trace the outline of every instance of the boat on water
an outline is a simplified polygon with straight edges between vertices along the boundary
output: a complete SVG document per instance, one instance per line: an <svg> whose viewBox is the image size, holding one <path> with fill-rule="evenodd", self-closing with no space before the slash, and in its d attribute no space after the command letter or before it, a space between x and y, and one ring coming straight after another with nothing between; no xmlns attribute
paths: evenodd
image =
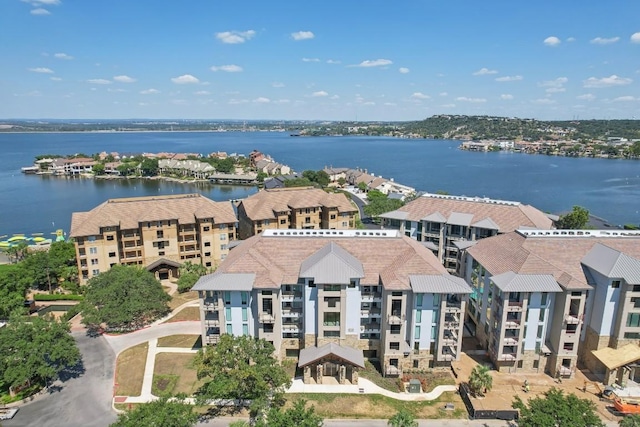
<svg viewBox="0 0 640 427"><path fill-rule="evenodd" d="M48 238L44 237L44 233L33 233L30 237L23 234L14 234L11 238L3 239L8 236L0 236L0 246L0 250L7 249L22 243L25 243L29 246L44 246L49 245L53 242L64 241L66 240L64 231L61 228L50 234L55 235L55 238Z"/></svg>

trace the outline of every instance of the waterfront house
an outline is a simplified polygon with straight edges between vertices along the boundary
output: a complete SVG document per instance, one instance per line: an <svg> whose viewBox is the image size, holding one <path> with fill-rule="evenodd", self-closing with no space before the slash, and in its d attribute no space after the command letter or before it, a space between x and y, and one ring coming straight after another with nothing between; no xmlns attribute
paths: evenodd
<svg viewBox="0 0 640 427"><path fill-rule="evenodd" d="M88 212L74 212L72 216L70 237L74 239L78 269L82 283L117 264L139 265L153 272L159 280L177 276L179 266L186 261L213 268L229 254L229 242L236 238L236 218L231 202L215 202L198 194L174 195L110 199Z"/></svg>
<svg viewBox="0 0 640 427"><path fill-rule="evenodd" d="M463 279L449 275L434 255L421 244L393 230L298 230L270 229L241 242L219 266L215 273L200 278L192 289L199 292L202 342L207 345L216 345L221 334L247 335L270 341L275 347L278 358L299 358L298 364L304 371L305 382L322 382L322 376L336 376L339 382L357 380L357 370L362 367L362 357L379 360L384 376L398 376L411 369L441 368L450 369L451 363L460 357L465 307L470 288Z"/></svg>

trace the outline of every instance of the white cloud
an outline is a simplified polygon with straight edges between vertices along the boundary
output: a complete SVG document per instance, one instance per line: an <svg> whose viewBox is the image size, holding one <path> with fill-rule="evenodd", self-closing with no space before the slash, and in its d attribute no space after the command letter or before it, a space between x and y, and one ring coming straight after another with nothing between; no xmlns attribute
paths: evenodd
<svg viewBox="0 0 640 427"><path fill-rule="evenodd" d="M152 88L149 89L148 89L140 91L140 94L146 95L151 94L156 94L160 93L160 91L156 89Z"/></svg>
<svg viewBox="0 0 640 427"><path fill-rule="evenodd" d="M597 97L592 94L588 93L586 94L580 95L575 98L583 100L592 101L596 99L596 98Z"/></svg>
<svg viewBox="0 0 640 427"><path fill-rule="evenodd" d="M456 104L451 103L449 104L444 104L440 106L443 108L455 108L456 106Z"/></svg>
<svg viewBox="0 0 640 427"><path fill-rule="evenodd" d="M622 97L618 97L612 100L614 102L628 102L639 101L640 99L632 96L620 96Z"/></svg>
<svg viewBox="0 0 640 427"><path fill-rule="evenodd" d="M442 92L438 94L440 95L439 96L445 97L449 95L448 94L447 92Z"/></svg>
<svg viewBox="0 0 640 427"><path fill-rule="evenodd" d="M476 98L462 97L458 97L454 100L458 101L474 103L483 103L487 101L485 98Z"/></svg>
<svg viewBox="0 0 640 427"><path fill-rule="evenodd" d="M188 105L188 101L183 99L174 99L170 101L170 102L175 105Z"/></svg>
<svg viewBox="0 0 640 427"><path fill-rule="evenodd" d="M551 36L544 39L543 43L548 46L556 46L560 44L561 42L559 38L554 36Z"/></svg>
<svg viewBox="0 0 640 427"><path fill-rule="evenodd" d="M325 91L315 91L317 92L313 92L311 96L314 97L324 97L328 96L328 93Z"/></svg>
<svg viewBox="0 0 640 427"><path fill-rule="evenodd" d="M391 65L393 63L391 60L385 59L378 59L376 60L367 60L363 61L359 64L355 65L357 67L374 67Z"/></svg>
<svg viewBox="0 0 640 427"><path fill-rule="evenodd" d="M553 80L544 81L538 84L539 87L556 87L554 88L562 87L564 84L568 82L568 78L564 77L559 77Z"/></svg>
<svg viewBox="0 0 640 427"><path fill-rule="evenodd" d="M615 43L620 40L620 37L605 38L599 37L597 37L589 41L591 44L606 45Z"/></svg>
<svg viewBox="0 0 640 427"><path fill-rule="evenodd" d="M298 41L312 39L315 37L314 33L310 31L301 31L297 32L291 33L291 37L296 41Z"/></svg>
<svg viewBox="0 0 640 427"><path fill-rule="evenodd" d="M230 65L212 66L210 69L215 72L220 71L229 72L231 73L240 72L244 71L242 67L234 64L228 64Z"/></svg>
<svg viewBox="0 0 640 427"><path fill-rule="evenodd" d="M243 99L237 99L233 98L228 101L228 104L233 105L245 104L246 103L250 101Z"/></svg>
<svg viewBox="0 0 640 427"><path fill-rule="evenodd" d="M397 104L392 102L387 102L382 105L389 106L397 106Z"/></svg>
<svg viewBox="0 0 640 427"><path fill-rule="evenodd" d="M128 92L124 89L120 88L116 88L114 89L110 88L106 90L109 92Z"/></svg>
<svg viewBox="0 0 640 427"><path fill-rule="evenodd" d="M402 74L406 74L410 72L410 69L405 67L400 67L398 71Z"/></svg>
<svg viewBox="0 0 640 427"><path fill-rule="evenodd" d="M43 8L37 8L32 10L29 12L33 15L40 16L50 15L51 13L47 10Z"/></svg>
<svg viewBox="0 0 640 427"><path fill-rule="evenodd" d="M505 100L510 100L514 99L513 95L509 94L501 94L500 97L500 99Z"/></svg>
<svg viewBox="0 0 640 427"><path fill-rule="evenodd" d="M541 99L536 99L532 101L532 103L542 105L546 105L555 104L556 102L557 101L547 98L539 98Z"/></svg>
<svg viewBox="0 0 640 427"><path fill-rule="evenodd" d="M285 87L285 84L281 82L274 82L270 85L275 88L280 88Z"/></svg>
<svg viewBox="0 0 640 427"><path fill-rule="evenodd" d="M574 38L574 37L570 37L565 40L568 42L573 42L577 40Z"/></svg>
<svg viewBox="0 0 640 427"><path fill-rule="evenodd" d="M330 97L331 98L329 99L336 100L340 98L339 95L333 95Z"/></svg>
<svg viewBox="0 0 640 427"><path fill-rule="evenodd" d="M216 33L215 37L222 42L228 44L238 44L243 43L249 40L255 36L256 32L253 30L246 31L229 31Z"/></svg>
<svg viewBox="0 0 640 427"><path fill-rule="evenodd" d="M14 95L12 96L19 97L37 97L42 95L42 93L41 92L37 90L34 90L26 93L18 94L14 93Z"/></svg>
<svg viewBox="0 0 640 427"><path fill-rule="evenodd" d="M318 58L302 58L302 61L305 62L320 62L320 59Z"/></svg>
<svg viewBox="0 0 640 427"><path fill-rule="evenodd" d="M74 57L69 55L65 53L56 53L55 52L54 57L58 59L70 60L74 59Z"/></svg>
<svg viewBox="0 0 640 427"><path fill-rule="evenodd" d="M203 96L210 95L211 93L209 91L203 90L202 91L198 91L194 92L194 95Z"/></svg>
<svg viewBox="0 0 640 427"><path fill-rule="evenodd" d="M520 75L517 75L513 76L505 76L496 78L495 81L500 82L507 82L518 81L523 80L523 77Z"/></svg>
<svg viewBox="0 0 640 427"><path fill-rule="evenodd" d="M326 63L331 64L339 64L342 62L338 60L328 59L326 62Z"/></svg>
<svg viewBox="0 0 640 427"><path fill-rule="evenodd" d="M492 70L485 67L484 67L473 73L472 74L477 76L480 75L487 75L496 74L499 72L496 70Z"/></svg>
<svg viewBox="0 0 640 427"><path fill-rule="evenodd" d="M133 83L137 81L137 79L131 77L126 75L119 75L113 77L113 80L122 83Z"/></svg>
<svg viewBox="0 0 640 427"><path fill-rule="evenodd" d="M255 99L252 102L262 104L269 103L272 101L268 98L264 97L259 97Z"/></svg>
<svg viewBox="0 0 640 427"><path fill-rule="evenodd" d="M107 85L113 83L109 80L105 79L88 79L87 82L93 84Z"/></svg>
<svg viewBox="0 0 640 427"><path fill-rule="evenodd" d="M199 79L198 79L192 75L188 74L183 75L178 77L172 78L171 77L171 81L176 84L195 84L199 83Z"/></svg>
<svg viewBox="0 0 640 427"><path fill-rule="evenodd" d="M376 103L372 101L369 101L362 103L362 105L367 106L375 106L376 104Z"/></svg>
<svg viewBox="0 0 640 427"><path fill-rule="evenodd" d="M62 81L62 78L58 77L50 77L50 80L55 81Z"/></svg>
<svg viewBox="0 0 640 427"><path fill-rule="evenodd" d="M562 87L550 87L546 89L545 92L549 94L565 92L566 90L566 88Z"/></svg>
<svg viewBox="0 0 640 427"><path fill-rule="evenodd" d="M34 5L34 6L43 5L48 5L48 6L61 4L61 0L22 0L23 2Z"/></svg>
<svg viewBox="0 0 640 427"><path fill-rule="evenodd" d="M590 88L599 88L615 86L620 86L630 84L633 80L629 78L620 77L616 75L612 75L608 77L604 77L600 79L593 77L583 81L583 86Z"/></svg>
<svg viewBox="0 0 640 427"><path fill-rule="evenodd" d="M640 44L640 32L636 32L630 36L630 40L632 43L636 43Z"/></svg>
<svg viewBox="0 0 640 427"><path fill-rule="evenodd" d="M29 71L37 73L41 73L50 74L54 73L54 71L48 68L44 67L37 67L35 68L29 68L28 71Z"/></svg>
<svg viewBox="0 0 640 427"><path fill-rule="evenodd" d="M290 103L290 100L288 99L281 99L273 101L273 103L278 104L286 104Z"/></svg>
<svg viewBox="0 0 640 427"><path fill-rule="evenodd" d="M423 100L430 99L430 96L427 95L420 92L414 92L411 96L412 99L416 99Z"/></svg>

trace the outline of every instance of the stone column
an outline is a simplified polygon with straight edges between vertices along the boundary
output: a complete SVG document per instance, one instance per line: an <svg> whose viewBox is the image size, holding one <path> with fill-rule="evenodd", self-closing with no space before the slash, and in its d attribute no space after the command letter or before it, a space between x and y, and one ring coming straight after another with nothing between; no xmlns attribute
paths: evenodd
<svg viewBox="0 0 640 427"><path fill-rule="evenodd" d="M316 368L317 379L316 380L317 384L322 384L323 374L323 366L322 364L318 364Z"/></svg>
<svg viewBox="0 0 640 427"><path fill-rule="evenodd" d="M310 384L311 371L310 366L309 367L308 365L304 367L303 380L304 384Z"/></svg>
<svg viewBox="0 0 640 427"><path fill-rule="evenodd" d="M352 384L356 385L358 384L359 376L358 368L354 367L352 369L352 380L351 378Z"/></svg>
<svg viewBox="0 0 640 427"><path fill-rule="evenodd" d="M346 373L346 369L345 365L340 365L339 368L339 374L338 378L339 384L345 384Z"/></svg>

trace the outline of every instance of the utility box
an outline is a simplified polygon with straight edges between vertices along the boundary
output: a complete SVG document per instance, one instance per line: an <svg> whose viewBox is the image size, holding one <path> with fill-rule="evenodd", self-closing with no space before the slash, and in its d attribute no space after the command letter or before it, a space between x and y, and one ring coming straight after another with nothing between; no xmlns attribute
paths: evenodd
<svg viewBox="0 0 640 427"><path fill-rule="evenodd" d="M419 379L411 379L409 383L409 387L408 389L409 393L420 393L421 391L421 383Z"/></svg>

